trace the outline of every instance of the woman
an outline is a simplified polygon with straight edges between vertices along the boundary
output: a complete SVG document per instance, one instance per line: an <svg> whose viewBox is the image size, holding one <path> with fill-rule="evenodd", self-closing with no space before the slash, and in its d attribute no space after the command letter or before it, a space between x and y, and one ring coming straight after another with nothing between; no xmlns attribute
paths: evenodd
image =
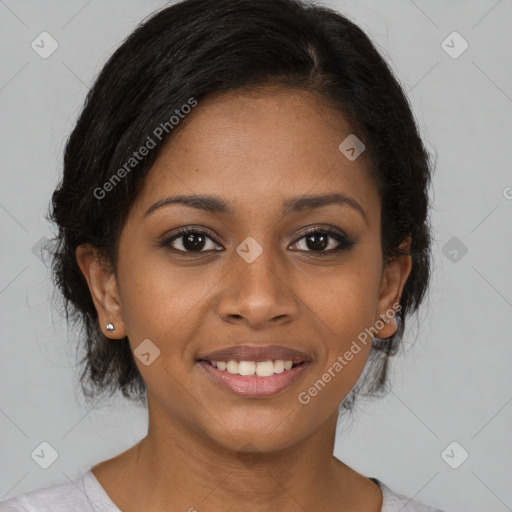
<svg viewBox="0 0 512 512"><path fill-rule="evenodd" d="M377 479L361 475L332 455L339 408L350 413L358 395L385 391L388 360L400 346L407 317L416 311L426 292L430 274L430 233L428 221L430 163L403 91L365 33L335 11L292 0L186 0L158 12L136 29L107 62L96 82L66 146L63 178L53 196L51 218L60 229L54 246L54 274L71 316L83 327L86 356L81 385L89 398L108 390L148 404L148 435L127 451L98 464L72 482L34 491L2 503L0 510L209 511L436 511L396 493Z"/></svg>

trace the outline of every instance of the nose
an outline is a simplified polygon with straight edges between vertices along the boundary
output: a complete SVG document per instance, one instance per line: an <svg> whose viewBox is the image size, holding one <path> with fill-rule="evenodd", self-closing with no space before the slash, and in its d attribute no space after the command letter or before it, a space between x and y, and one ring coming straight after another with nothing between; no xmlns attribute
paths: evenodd
<svg viewBox="0 0 512 512"><path fill-rule="evenodd" d="M218 304L218 314L224 321L232 323L242 323L254 329L260 329L287 323L298 316L300 308L300 302L298 297L294 292L294 283L290 281L290 272L284 267L285 263L271 250L266 249L250 264L236 253L233 254L234 262L234 267L223 282L223 288Z"/></svg>

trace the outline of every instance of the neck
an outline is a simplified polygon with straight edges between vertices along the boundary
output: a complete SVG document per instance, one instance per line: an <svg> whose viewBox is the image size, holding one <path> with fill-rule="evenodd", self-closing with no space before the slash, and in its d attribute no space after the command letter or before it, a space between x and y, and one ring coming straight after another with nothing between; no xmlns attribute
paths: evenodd
<svg viewBox="0 0 512 512"><path fill-rule="evenodd" d="M333 456L337 414L333 414L322 428L310 437L292 446L277 451L262 453L247 447L247 452L237 452L223 447L209 439L194 432L179 423L166 424L150 421L147 436L138 443L132 451L129 480L137 483L136 487L142 504L143 496L151 496L152 510L168 510L170 505L177 510L208 510L214 512L226 510L226 502L231 510L247 510L250 503L250 510L279 510L283 512L302 510L348 510L354 500L355 472Z"/></svg>
<svg viewBox="0 0 512 512"><path fill-rule="evenodd" d="M333 452L338 415L336 410L318 430L308 437L279 449L257 450L248 442L242 451L230 449L209 437L174 418L170 418L156 407L149 407L149 426L147 436L127 451L94 467L94 473L116 505L123 511L143 510L150 512L173 510L218 512L228 510L250 510L254 512L276 510L283 512L321 510L328 512L380 511L382 495L378 486L334 457Z"/></svg>

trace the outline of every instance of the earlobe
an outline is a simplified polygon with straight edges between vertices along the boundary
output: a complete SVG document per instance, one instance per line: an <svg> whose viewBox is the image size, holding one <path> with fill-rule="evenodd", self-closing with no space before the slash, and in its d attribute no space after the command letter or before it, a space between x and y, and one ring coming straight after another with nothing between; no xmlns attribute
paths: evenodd
<svg viewBox="0 0 512 512"><path fill-rule="evenodd" d="M111 264L105 257L101 255L97 249L88 244L84 244L77 247L75 254L78 265L87 283L98 315L99 325L104 335L112 339L120 339L126 337L126 331L122 315L122 307L119 295L116 277Z"/></svg>

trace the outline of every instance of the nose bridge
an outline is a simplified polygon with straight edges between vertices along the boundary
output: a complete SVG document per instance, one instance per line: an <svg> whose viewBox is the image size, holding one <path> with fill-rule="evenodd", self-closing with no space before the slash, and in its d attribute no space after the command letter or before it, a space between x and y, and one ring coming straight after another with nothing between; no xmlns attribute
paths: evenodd
<svg viewBox="0 0 512 512"><path fill-rule="evenodd" d="M279 317L288 317L297 313L297 300L292 291L291 283L286 282L288 272L279 256L277 248L269 247L268 241L260 244L255 238L247 237L236 249L233 253L233 272L229 273L228 281L219 304L219 314L226 319L243 317L247 321L255 325Z"/></svg>
<svg viewBox="0 0 512 512"><path fill-rule="evenodd" d="M268 243L264 246L259 244L254 238L249 237L238 246L236 251L239 261L235 260L235 264L238 278L242 284L250 290L255 291L260 289L265 292L270 292L277 286L282 283L279 275L279 271L284 278L285 269L281 268L280 259L275 248L271 248Z"/></svg>

